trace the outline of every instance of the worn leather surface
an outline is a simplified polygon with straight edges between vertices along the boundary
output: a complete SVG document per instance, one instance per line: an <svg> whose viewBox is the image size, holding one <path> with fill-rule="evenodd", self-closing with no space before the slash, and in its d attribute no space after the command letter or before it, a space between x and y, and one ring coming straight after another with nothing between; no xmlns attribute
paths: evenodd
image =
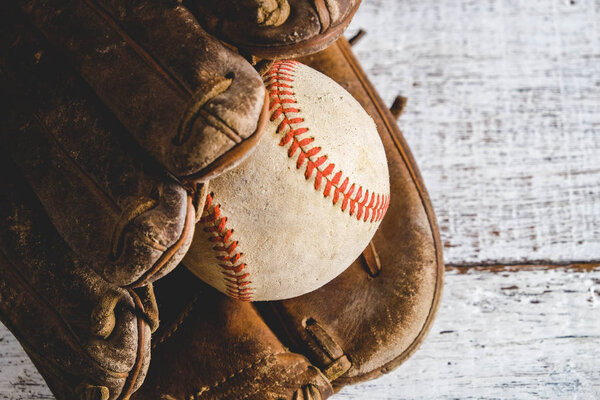
<svg viewBox="0 0 600 400"><path fill-rule="evenodd" d="M246 303L230 299L194 279L187 269L180 268L156 284L157 297L162 319L161 328L154 338L151 366L146 381L134 398L167 400L230 399L324 399L343 386L376 377L393 369L409 357L424 339L436 312L442 291L443 267L438 231L431 205L414 161L394 121L353 57L346 41L341 39L332 47L302 61L327 74L351 92L375 120L385 147L390 169L391 205L368 251L337 278L317 291L292 299L278 302Z"/></svg>
<svg viewBox="0 0 600 400"><path fill-rule="evenodd" d="M11 18L5 13L0 60L0 76L7 88L1 92L6 106L2 108L2 142L25 175L57 229L70 246L99 274L110 282L120 286L136 287L145 285L166 274L176 266L189 246L193 233L195 213L191 197L181 185L164 171L161 166L144 157L144 153L85 83L62 59L62 55L50 47L15 16Z"/></svg>
<svg viewBox="0 0 600 400"><path fill-rule="evenodd" d="M259 76L249 63L204 32L194 17L177 2L169 0L146 1L138 0L18 0L18 4L28 20L40 30L52 44L56 46L143 148L177 177L194 180L204 180L236 165L250 152L258 138L266 110L265 91Z"/></svg>
<svg viewBox="0 0 600 400"><path fill-rule="evenodd" d="M135 292L125 290L109 283L91 269L88 264L78 258L55 230L33 192L27 187L25 179L2 151L0 181L3 189L0 193L0 319L19 340L58 399L122 399L142 383L149 363L150 347L150 327L143 317L143 310ZM94 309L103 298L115 298L114 327L107 337L92 335L96 322L92 317ZM105 397L95 397L103 392Z"/></svg>
<svg viewBox="0 0 600 400"><path fill-rule="evenodd" d="M51 67L53 58L48 48L40 52L34 35L10 39L11 46L2 46L3 91L13 103L4 116L3 138L12 156L4 158L2 179L6 190L2 195L1 257L0 308L2 319L19 338L59 399L76 398L71 389L81 384L105 386L113 399L125 387L129 392L141 383L147 363L149 324L135 292L110 283L126 284L131 281L105 265L85 262L89 258L97 261L104 250L78 258L72 253L43 214L47 211L67 232L81 221L81 230L66 236L57 223L60 233L74 249L82 237L92 242L95 237L102 246L109 241L86 231L105 235L115 223L109 219L122 214L129 196L151 197L148 188L173 186L175 195L163 201L181 213L188 199L183 189L145 162L143 167L125 152L139 144L128 142L126 133L115 135L122 127L67 67ZM397 366L415 351L431 325L441 294L443 266L436 223L427 194L407 146L389 114L343 40L323 52L301 61L329 75L356 97L375 120L385 146L390 168L392 203L368 253L335 280L313 293L281 302L250 304L234 301L208 288L181 268L158 282L156 291L163 322L154 339L153 360L146 381L134 399L292 399L327 398L335 388L378 376ZM114 308L117 322L108 339L88 334L98 330L90 317L103 298L119 298ZM99 220L78 220L99 210ZM89 208L72 207L76 198ZM24 186L25 181L35 188L35 195ZM96 249L93 243L83 243L82 248ZM128 378L139 368L134 380Z"/></svg>
<svg viewBox="0 0 600 400"><path fill-rule="evenodd" d="M224 6L221 0L185 0L184 3L202 23L203 27L221 39L237 47L243 52L260 57L275 59L310 54L326 48L342 34L358 8L361 0L235 0L228 2L228 6ZM270 17L274 14L285 14L278 18Z"/></svg>
<svg viewBox="0 0 600 400"><path fill-rule="evenodd" d="M132 398L138 400L190 400L225 399L271 400L290 399L325 399L334 392L325 376L303 356L287 350L265 323L252 304L231 299L204 284L184 268L180 268L156 284L156 292L162 318L161 327L153 337L152 363L144 385Z"/></svg>
<svg viewBox="0 0 600 400"><path fill-rule="evenodd" d="M428 195L410 151L391 115L369 82L345 39L341 39L326 50L300 60L326 74L346 88L363 106L376 123L386 150L390 174L391 203L385 218L371 243L380 261L379 268L373 268L373 261L363 256L350 266L342 275L323 287L309 294L285 301L261 304L260 309L291 350L304 354L318 367L325 370L341 363L344 356L351 362L349 368L333 382L336 387L374 378L393 369L413 353L423 339L431 325L440 300L443 280L443 263L438 229Z"/></svg>

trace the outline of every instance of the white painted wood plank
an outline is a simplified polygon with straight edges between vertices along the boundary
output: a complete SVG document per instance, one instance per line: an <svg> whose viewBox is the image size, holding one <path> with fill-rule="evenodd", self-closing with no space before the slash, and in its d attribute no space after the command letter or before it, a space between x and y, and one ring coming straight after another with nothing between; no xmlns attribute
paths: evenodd
<svg viewBox="0 0 600 400"><path fill-rule="evenodd" d="M346 388L336 398L340 400L463 399L581 399L596 400L600 398L600 268L586 272L575 272L562 269L549 269L536 268L517 272L499 273L470 269L469 273L461 274L455 269L448 272L443 300L439 314L426 341L413 357L390 374L377 380Z"/></svg>
<svg viewBox="0 0 600 400"><path fill-rule="evenodd" d="M469 273L458 273L458 269L451 269L447 274L445 291L440 311L429 336L419 351L403 365L388 375L373 381L346 388L333 399L342 400L454 399L599 399L600 393L600 267L585 272L538 267L515 272L493 272L489 269L469 269ZM0 399L51 399L50 393L14 338L0 324Z"/></svg>
<svg viewBox="0 0 600 400"><path fill-rule="evenodd" d="M353 49L388 105L399 92L408 98L407 108L401 118L400 125L416 157L434 203L445 247L445 260L451 264L512 263L546 260L553 262L600 260L600 0L368 0L363 2L348 32L348 38L361 27L368 33Z"/></svg>
<svg viewBox="0 0 600 400"><path fill-rule="evenodd" d="M0 323L0 399L5 400L53 399L54 399L50 391L34 366L27 356L18 342L3 324Z"/></svg>

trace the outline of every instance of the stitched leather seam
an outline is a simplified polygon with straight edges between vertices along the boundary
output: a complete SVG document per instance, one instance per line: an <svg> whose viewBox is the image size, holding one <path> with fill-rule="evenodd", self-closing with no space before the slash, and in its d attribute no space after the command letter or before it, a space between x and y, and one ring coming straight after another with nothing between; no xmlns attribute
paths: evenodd
<svg viewBox="0 0 600 400"><path fill-rule="evenodd" d="M176 333L188 317L194 308L198 300L198 296L195 296L193 299L186 307L175 322L164 332L158 340L154 340L152 344L152 349L156 349L158 345L163 343Z"/></svg>
<svg viewBox="0 0 600 400"><path fill-rule="evenodd" d="M336 164L328 161L328 156L320 155L322 148L313 145L315 139L305 135L310 129L304 125L304 119L300 115L301 111L298 107L292 83L297 62L292 60L285 60L275 62L265 77L265 84L269 92L270 102L271 121L280 120L276 133L283 136L280 142L280 146L288 145L288 158L296 157L296 169L304 169L305 180L310 180L314 178L314 188L326 198L331 196L333 205L340 203L342 212L348 211L351 216L355 216L357 220L367 222L378 222L382 220L389 206L390 196L386 194L375 193L364 188L343 175L341 170L336 170Z"/></svg>
<svg viewBox="0 0 600 400"><path fill-rule="evenodd" d="M281 352L272 353L250 364L249 364L214 384L208 387L203 387L200 391L193 395L192 399L198 399L202 395L207 392L215 389L223 384L248 370L253 368L262 363L264 363L271 359L275 359L278 355L286 353L285 351L279 351Z"/></svg>
<svg viewBox="0 0 600 400"><path fill-rule="evenodd" d="M240 260L244 253L237 251L238 241L233 239L233 234L234 230L227 227L227 217L222 215L220 208L220 204L216 204L213 198L215 194L211 193L206 197L203 215L199 221L205 225L204 231L210 234L209 240L216 244L213 248L217 255L215 257L221 269L226 289L226 293L233 298L244 301L251 301L252 297L252 289L250 285L252 282L248 279L250 274L245 272L246 264Z"/></svg>
<svg viewBox="0 0 600 400"><path fill-rule="evenodd" d="M340 203L342 212L347 212L359 221L374 223L382 220L388 208L390 198L389 194L381 194L365 189L344 176L341 170L336 170L336 165L332 162L328 162L328 156L320 155L322 148L312 145L315 139L304 135L310 128L303 126L304 119L298 115L301 111L298 107L292 85L297 62L288 60L275 62L265 77L265 85L268 91L270 102L269 106L271 122L280 119L276 132L283 136L279 143L282 147L288 145L288 157L292 158L296 157L296 169L304 169L305 180L314 179L314 189L322 193L325 198L331 197L334 207ZM219 204L214 204L214 194L207 195L201 221L205 226L204 231L211 234L209 241L217 243L213 248L222 273L227 294L234 298L245 301L252 301L252 292L250 274L245 271L247 265L240 261L244 253L237 251L238 242L232 238L234 230L227 227L227 217L222 215Z"/></svg>

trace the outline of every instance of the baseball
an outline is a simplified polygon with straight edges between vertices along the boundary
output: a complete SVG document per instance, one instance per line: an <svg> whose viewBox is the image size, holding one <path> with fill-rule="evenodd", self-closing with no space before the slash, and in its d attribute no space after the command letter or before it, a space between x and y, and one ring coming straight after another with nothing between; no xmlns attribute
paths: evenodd
<svg viewBox="0 0 600 400"><path fill-rule="evenodd" d="M238 167L210 181L208 197L191 246L183 263L201 279L229 296L246 301L277 300L298 296L319 288L344 271L361 253L372 238L386 212L389 202L389 174L384 150L374 122L352 96L330 78L296 61L281 61L275 63L264 78L270 97L270 118L263 136L253 153Z"/></svg>

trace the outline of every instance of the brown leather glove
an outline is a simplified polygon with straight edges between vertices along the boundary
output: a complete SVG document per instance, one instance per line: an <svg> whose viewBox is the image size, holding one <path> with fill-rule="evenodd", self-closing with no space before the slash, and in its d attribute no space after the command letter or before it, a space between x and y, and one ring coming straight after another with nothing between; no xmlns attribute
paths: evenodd
<svg viewBox="0 0 600 400"><path fill-rule="evenodd" d="M228 300L206 300L206 304L219 308L221 315L210 308L197 313L186 299L173 306L162 306L168 322L160 334L155 354L159 360L144 390L147 398L163 394L172 397L213 398L217 395L226 398L250 398L326 398L332 393L331 385L338 386L375 376L392 368L412 353L430 326L441 288L441 258L435 223L428 200L405 144L394 133L396 129L352 58L341 48L336 56L325 56L313 66L338 79L355 94L377 121L387 148L392 178L395 203L392 221L383 225L366 256L333 282L313 294L279 303L268 304L257 309ZM53 125L60 126L56 133L70 130L57 115L81 102L78 98L69 97L53 111L54 100L36 105L40 98L33 95L34 118L27 119L22 132L52 136ZM61 139L49 137L47 149L34 149L32 155L43 162L27 165L28 159L22 160L24 169L37 167L61 170L69 163L55 161L52 141L62 144ZM165 291L162 299L178 299L190 278L184 274L182 281ZM65 380L57 366L40 368L50 382ZM94 384L85 383L81 388L103 394L106 390L93 388L97 381L105 381L98 372L86 373ZM110 319L104 311L98 314L94 305L91 311L78 311L76 315L99 315L102 320ZM129 392L141 375L134 374L121 385ZM67 114L67 121L88 121L88 115ZM27 147L43 136L37 136L30 142L21 142L21 138L11 138L13 147L23 143ZM28 179L49 191L49 184L43 185L44 174L40 173L38 180ZM61 152L75 158L79 151L66 147ZM341 301L325 306L319 303L333 296ZM365 321L357 323L355 309L363 310ZM136 361L130 371L143 370L144 362ZM341 57L345 65L336 64L334 57ZM10 77L17 79L19 70L15 68ZM131 289L124 294L135 298L135 292ZM94 331L93 323L81 331ZM220 332L208 337L202 333L214 331ZM115 126L110 122L99 122L101 126ZM201 352L207 348L215 349L207 355ZM29 84L21 82L15 92ZM65 90L69 91L70 83L66 78ZM33 60L38 60L38 52L33 52ZM131 181L142 181L141 174ZM158 176L159 183L164 184L164 177ZM100 299L120 297L102 295ZM88 132L89 125L78 132ZM284 349L288 345L296 354ZM17 336L27 338L29 332ZM151 303L151 296L146 296L147 303ZM91 112L86 104L84 113ZM41 112L50 109L48 116ZM30 149L12 147L23 151ZM84 175L90 173L83 167Z"/></svg>
<svg viewBox="0 0 600 400"><path fill-rule="evenodd" d="M71 247L104 279L119 286L132 288L143 286L166 274L179 263L191 241L195 219L194 197L158 165L150 160L77 74L62 61L60 53L54 51L24 23L19 23L18 15L4 19L0 60L0 76L6 88L2 93L7 107L2 108L2 141L34 190L56 228Z"/></svg>
<svg viewBox="0 0 600 400"><path fill-rule="evenodd" d="M3 151L0 160L0 181L3 189L0 193L0 319L19 340L57 398L61 400L101 400L126 399L142 382L148 366L150 353L150 326L144 315L146 307L153 299L142 294L142 298L133 290L125 290L109 283L80 260L60 237L45 214L43 208L19 171ZM103 308L113 310L110 314L98 315L98 303L109 302ZM98 330L98 325L109 326L111 330L102 332Z"/></svg>
<svg viewBox="0 0 600 400"><path fill-rule="evenodd" d="M278 325L285 328L290 348L304 354L318 367L325 370L332 368L345 356L351 361L351 366L332 382L336 388L377 377L392 370L413 354L428 333L438 308L442 293L444 268L439 232L432 206L423 181L409 148L392 116L363 71L345 39L341 39L324 51L299 60L324 73L339 83L353 95L375 121L386 151L390 175L390 206L373 240L360 259L356 261L339 277L322 288L303 296L285 301L265 304L272 312ZM321 327L327 335L320 333Z"/></svg>
<svg viewBox="0 0 600 400"><path fill-rule="evenodd" d="M266 93L260 77L248 62L204 32L192 14L175 0L18 0L17 3L26 17L72 64L94 91L144 149L178 178L188 180L204 180L238 164L248 153L257 141L266 112Z"/></svg>
<svg viewBox="0 0 600 400"><path fill-rule="evenodd" d="M321 371L309 362L305 356L288 350L262 317L253 303L243 302L229 298L199 280L184 268L180 268L156 284L157 295L160 300L161 327L153 337L152 363L146 381L132 399L137 400L174 400L243 399L248 400L313 399L328 398L333 392L331 385Z"/></svg>
<svg viewBox="0 0 600 400"><path fill-rule="evenodd" d="M375 120L385 147L390 169L391 201L388 213L368 249L340 276L314 292L290 300L247 304L229 299L193 279L190 273L182 269L157 283L157 296L163 322L155 337L152 354L153 360L146 381L134 399L180 400L237 399L324 399L343 386L374 378L395 368L413 354L428 332L440 302L444 271L438 230L430 202L414 161L392 117L362 71L345 40L341 39L325 51L301 60L331 77L350 91Z"/></svg>
<svg viewBox="0 0 600 400"><path fill-rule="evenodd" d="M289 58L314 53L325 48L335 41L346 29L360 4L361 0L229 0L225 6L222 0L184 0L184 3L198 19L206 30L223 40L237 47L243 53L269 59Z"/></svg>

